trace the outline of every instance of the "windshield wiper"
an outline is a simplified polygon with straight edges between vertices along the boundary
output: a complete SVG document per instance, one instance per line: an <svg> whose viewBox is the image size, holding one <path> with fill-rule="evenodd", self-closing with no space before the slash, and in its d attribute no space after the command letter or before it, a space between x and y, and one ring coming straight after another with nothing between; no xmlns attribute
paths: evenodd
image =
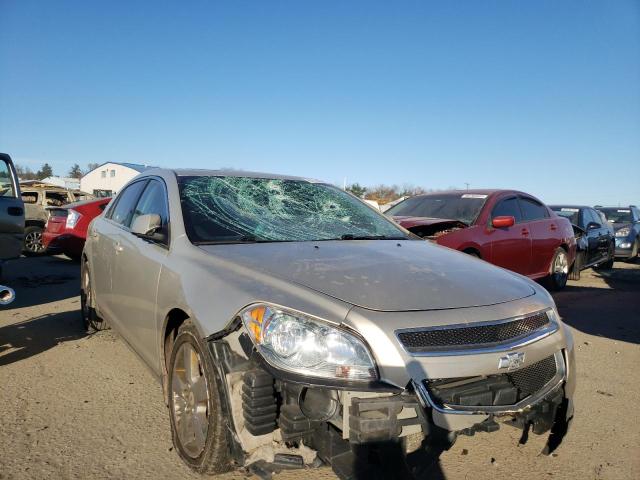
<svg viewBox="0 0 640 480"><path fill-rule="evenodd" d="M254 236L250 235L243 235L233 238L217 240L208 240L193 242L195 246L196 245L207 245L230 244L253 243L261 243L274 242L278 240L259 239Z"/></svg>
<svg viewBox="0 0 640 480"><path fill-rule="evenodd" d="M375 235L363 235L345 234L340 237L341 240L407 240L407 237L403 236L397 236Z"/></svg>

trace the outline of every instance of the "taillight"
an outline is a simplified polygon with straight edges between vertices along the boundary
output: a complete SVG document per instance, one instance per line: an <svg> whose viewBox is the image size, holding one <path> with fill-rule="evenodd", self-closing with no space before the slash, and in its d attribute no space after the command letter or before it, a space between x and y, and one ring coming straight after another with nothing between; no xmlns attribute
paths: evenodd
<svg viewBox="0 0 640 480"><path fill-rule="evenodd" d="M66 220L66 228L69 229L73 229L76 225L82 215L76 211L72 209L68 209L68 214Z"/></svg>

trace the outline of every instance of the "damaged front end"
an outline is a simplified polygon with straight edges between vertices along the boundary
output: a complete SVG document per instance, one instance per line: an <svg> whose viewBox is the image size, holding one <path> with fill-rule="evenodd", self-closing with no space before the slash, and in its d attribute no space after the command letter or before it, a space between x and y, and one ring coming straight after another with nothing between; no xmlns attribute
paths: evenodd
<svg viewBox="0 0 640 480"><path fill-rule="evenodd" d="M282 469L329 464L340 478L421 478L436 464L440 454L452 446L457 435L473 435L478 431L493 432L504 423L524 430L520 442L525 442L529 433L540 434L551 433L544 453L548 454L558 447L574 411L570 399L573 387L566 381L573 362L571 348L556 350L553 354L526 366L507 359L504 372L482 375L429 377L422 367L424 351L404 354L407 383L402 386L386 379L373 359L380 357L358 333L341 325L325 324L320 320L297 312L266 304L255 304L244 309L227 329L209 338L209 348L217 366L223 401L230 411L225 416L235 462L264 478ZM557 345L550 340L558 330L558 324L551 314L544 312L527 323L529 331L521 327L513 330L517 342L543 340L550 346ZM457 362L473 362L472 356L456 351ZM447 352L440 350L437 358L441 360ZM502 329L500 334L505 338L510 334Z"/></svg>

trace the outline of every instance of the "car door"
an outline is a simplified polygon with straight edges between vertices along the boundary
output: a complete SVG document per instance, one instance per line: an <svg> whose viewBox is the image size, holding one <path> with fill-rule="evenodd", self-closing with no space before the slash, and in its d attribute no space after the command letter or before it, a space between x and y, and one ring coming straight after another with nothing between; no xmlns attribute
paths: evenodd
<svg viewBox="0 0 640 480"><path fill-rule="evenodd" d="M586 249L584 252L584 266L591 265L597 260L598 254L598 245L599 241L598 236L598 232L588 226L593 223L593 218L589 209L585 208L581 210L580 216L581 215L580 226L584 231L584 237L586 240Z"/></svg>
<svg viewBox="0 0 640 480"><path fill-rule="evenodd" d="M491 214L491 219L500 216L513 216L516 222L512 227L496 228L489 224L485 234L490 246L490 262L497 265L527 276L530 272L531 256L531 239L527 225L522 223L522 215L518 203L516 195L500 199L493 208Z"/></svg>
<svg viewBox="0 0 640 480"><path fill-rule="evenodd" d="M5 260L15 258L20 255L23 245L23 235L25 219L23 202L21 198L19 186L14 168L11 160L9 156L5 154L0 154L0 263Z"/></svg>
<svg viewBox="0 0 640 480"><path fill-rule="evenodd" d="M589 264L595 263L605 258L609 247L607 240L608 236L608 229L604 226L598 214L592 209L588 208L584 210L585 216L585 228L587 232L589 243Z"/></svg>
<svg viewBox="0 0 640 480"><path fill-rule="evenodd" d="M557 221L555 217L551 217L547 208L540 202L532 197L521 195L519 201L523 219L529 230L532 243L531 270L531 275L535 277L545 276L549 270L551 261L554 255L556 249L560 246L561 242Z"/></svg>
<svg viewBox="0 0 640 480"><path fill-rule="evenodd" d="M169 220L166 187L162 180L154 178L149 181L140 197L129 223L131 225L137 216L147 214L159 214L162 221L162 229L166 232L167 242L153 241L136 236L127 229L122 229L117 238L118 247L116 253L112 291L114 314L119 320L122 333L134 349L151 366L157 365L158 355L158 346L155 320L157 287L162 267L168 254L168 230Z"/></svg>
<svg viewBox="0 0 640 480"><path fill-rule="evenodd" d="M93 256L90 267L91 268L95 300L99 311L104 316L119 330L120 319L115 315L113 304L113 287L114 271L118 250L118 242L123 231L128 227L138 200L146 184L146 179L131 184L122 190L109 209L103 217L98 217L92 225L89 233L93 247Z"/></svg>
<svg viewBox="0 0 640 480"><path fill-rule="evenodd" d="M595 230L597 241L596 246L597 244L595 256L597 261L605 260L609 255L609 246L611 245L611 241L609 238L609 230L606 225L602 223L602 220L596 211L591 207L588 212L591 216L593 224L593 230Z"/></svg>

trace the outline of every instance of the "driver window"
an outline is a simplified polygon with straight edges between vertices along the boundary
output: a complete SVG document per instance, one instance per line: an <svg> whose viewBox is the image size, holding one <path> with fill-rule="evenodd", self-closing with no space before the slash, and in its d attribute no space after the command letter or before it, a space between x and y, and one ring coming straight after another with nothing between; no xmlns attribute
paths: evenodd
<svg viewBox="0 0 640 480"><path fill-rule="evenodd" d="M132 216L131 225L138 216L148 214L157 214L160 216L162 223L162 228L166 233L168 222L168 210L166 194L163 184L156 180L150 180L138 202Z"/></svg>
<svg viewBox="0 0 640 480"><path fill-rule="evenodd" d="M492 212L492 218L500 216L511 216L515 217L516 224L522 221L522 217L516 196L501 201L495 206Z"/></svg>

